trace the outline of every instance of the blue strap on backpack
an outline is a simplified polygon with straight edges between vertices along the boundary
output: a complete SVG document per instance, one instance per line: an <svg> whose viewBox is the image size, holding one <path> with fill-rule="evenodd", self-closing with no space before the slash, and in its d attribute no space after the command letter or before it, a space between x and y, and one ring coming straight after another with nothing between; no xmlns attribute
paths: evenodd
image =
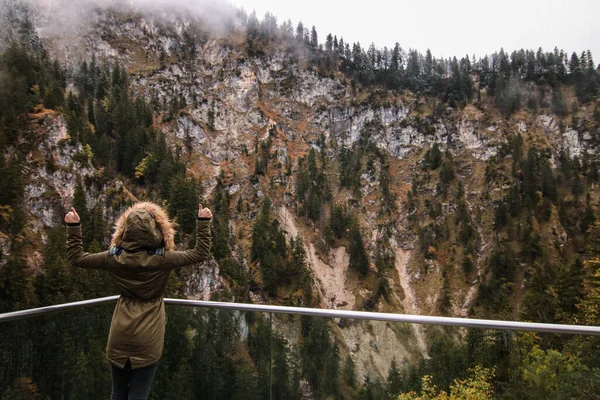
<svg viewBox="0 0 600 400"><path fill-rule="evenodd" d="M121 255L123 251L127 252L124 248L120 247L116 247L114 246L109 248L109 256L117 256ZM161 247L161 248L146 250L148 254L149 255L153 255L164 256L164 248ZM143 251L145 250L141 250L139 251Z"/></svg>
<svg viewBox="0 0 600 400"><path fill-rule="evenodd" d="M163 256L164 254L164 248L160 248L149 250L147 251L149 255L156 255Z"/></svg>
<svg viewBox="0 0 600 400"><path fill-rule="evenodd" d="M122 253L124 249L122 247L118 247L112 246L109 250L109 256L113 256L117 255L117 256L121 254Z"/></svg>

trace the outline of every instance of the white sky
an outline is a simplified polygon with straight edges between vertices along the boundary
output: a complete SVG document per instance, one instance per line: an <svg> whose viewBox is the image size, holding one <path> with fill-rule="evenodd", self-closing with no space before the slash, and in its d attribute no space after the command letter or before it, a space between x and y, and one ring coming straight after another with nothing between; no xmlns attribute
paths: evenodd
<svg viewBox="0 0 600 400"><path fill-rule="evenodd" d="M321 44L328 33L343 37L346 42L359 41L365 50L372 41L379 48L385 46L392 47L397 40L404 49L414 48L423 53L429 48L435 57L441 57L490 54L502 47L507 51L542 47L544 51L551 51L556 46L570 54L574 51L591 50L596 64L600 61L600 0L594 0L474 0L368 0L363 2L334 0L231 0L236 6L242 6L249 14L255 9L260 20L267 10L275 15L280 23L290 18L295 28L299 21L309 28L315 25Z"/></svg>

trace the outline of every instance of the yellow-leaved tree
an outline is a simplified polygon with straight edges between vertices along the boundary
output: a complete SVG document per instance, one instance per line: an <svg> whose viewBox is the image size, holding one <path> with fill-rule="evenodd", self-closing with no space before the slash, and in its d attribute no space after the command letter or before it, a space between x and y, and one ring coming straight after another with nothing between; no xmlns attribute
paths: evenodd
<svg viewBox="0 0 600 400"><path fill-rule="evenodd" d="M494 388L491 382L494 376L494 369L483 368L480 365L468 370L469 375L465 380L455 379L453 384L450 387L450 393L443 390L439 391L437 387L431 383L431 376L424 376L422 379L422 386L421 393L412 392L400 394L397 400L490 400L494 398Z"/></svg>

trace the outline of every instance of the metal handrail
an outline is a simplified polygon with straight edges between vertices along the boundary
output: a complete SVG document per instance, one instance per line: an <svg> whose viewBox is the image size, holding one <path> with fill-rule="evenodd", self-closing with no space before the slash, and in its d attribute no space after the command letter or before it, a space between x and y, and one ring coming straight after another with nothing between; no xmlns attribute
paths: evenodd
<svg viewBox="0 0 600 400"><path fill-rule="evenodd" d="M0 323L39 316L71 309L85 308L115 301L119 298L119 295L80 301L60 304L30 309L22 310L1 314L0 315Z"/></svg>
<svg viewBox="0 0 600 400"><path fill-rule="evenodd" d="M567 334L592 335L600 336L600 327L593 326L554 324L493 320L430 316L356 311L282 306L225 302L220 302L165 298L164 303L171 305L251 312L259 312L300 315L335 318L421 324L453 326L475 328L525 331ZM0 323L72 309L88 307L111 302L117 300L120 296L110 296L101 298L37 308L0 314Z"/></svg>

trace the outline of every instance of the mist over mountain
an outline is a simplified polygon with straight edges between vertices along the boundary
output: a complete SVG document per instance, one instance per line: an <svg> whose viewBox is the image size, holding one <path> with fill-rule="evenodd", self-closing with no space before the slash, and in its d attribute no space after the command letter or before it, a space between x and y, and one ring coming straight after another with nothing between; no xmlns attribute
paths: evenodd
<svg viewBox="0 0 600 400"><path fill-rule="evenodd" d="M598 162L600 131L599 72L590 51L523 50L508 54L504 50L479 58L445 59L396 46L392 48L363 47L304 24L257 16L218 2L96 1L83 2L2 0L3 40L0 74L0 173L7 178L0 184L0 311L114 294L106 278L72 272L65 260L62 221L65 207L73 204L82 215L85 249L98 252L108 246L113 221L130 203L147 199L163 204L179 225L178 246L184 249L193 233L197 201L208 203L214 213L212 258L205 264L176 273L168 296L355 310L598 325L598 260ZM432 375L434 384L447 391L455 378L480 379L498 396L582 396L581 388L567 382L595 382L598 342L588 338L514 336L488 330L478 333L432 327L275 317L274 358L282 370L275 398L385 398L427 388L421 376ZM199 318L177 311L167 327L172 349L158 373L163 377L155 388L158 398L268 398L267 320L259 316L211 314ZM34 386L52 398L65 389L53 383L68 379L55 367L56 375L32 379ZM540 366L558 365L561 385L547 387L531 372ZM83 366L98 362L82 353L66 360ZM17 390L9 370L2 390ZM73 397L99 396L79 393L68 383Z"/></svg>
<svg viewBox="0 0 600 400"><path fill-rule="evenodd" d="M87 0L76 2L64 0L32 0L28 2L37 12L39 26L46 36L68 34L73 27L80 28L88 27L94 21L96 13L110 9L125 12L133 12L145 16L161 19L165 22L178 17L185 17L197 19L201 19L204 27L213 29L217 32L223 31L229 21L235 17L235 8L227 2L216 0L177 0L173 1L153 0Z"/></svg>

